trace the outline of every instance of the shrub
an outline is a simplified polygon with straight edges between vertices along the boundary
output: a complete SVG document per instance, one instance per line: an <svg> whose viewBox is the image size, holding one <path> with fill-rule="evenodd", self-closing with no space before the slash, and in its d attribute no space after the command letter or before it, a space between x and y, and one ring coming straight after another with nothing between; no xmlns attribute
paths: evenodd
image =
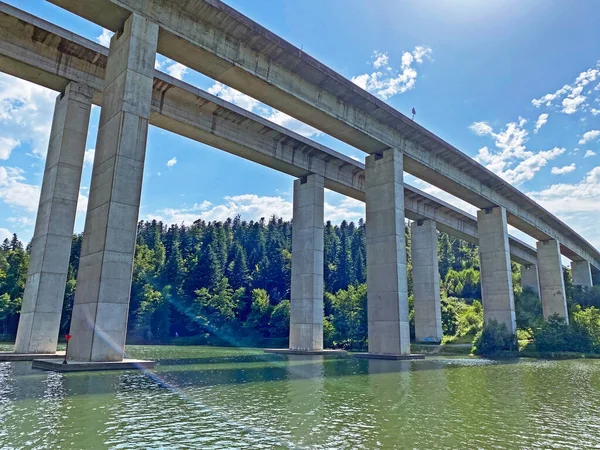
<svg viewBox="0 0 600 450"><path fill-rule="evenodd" d="M493 319L488 321L477 335L474 344L473 352L480 355L489 356L493 356L502 351L516 351L517 349L516 336L510 333L504 323L499 323Z"/></svg>
<svg viewBox="0 0 600 450"><path fill-rule="evenodd" d="M589 332L586 327L575 321L570 325L566 323L565 319L556 314L548 318L548 319L543 325L534 331L534 336L536 348L539 352L577 352L582 353L591 352L593 348ZM579 318L583 323L587 317L585 315Z"/></svg>
<svg viewBox="0 0 600 450"><path fill-rule="evenodd" d="M585 330L589 339L593 351L600 354L600 309L593 307L585 309L576 311L573 316L573 324L577 327L579 327Z"/></svg>
<svg viewBox="0 0 600 450"><path fill-rule="evenodd" d="M517 327L523 329L541 326L543 320L542 305L538 295L530 289L526 288L521 292L515 294L515 310Z"/></svg>

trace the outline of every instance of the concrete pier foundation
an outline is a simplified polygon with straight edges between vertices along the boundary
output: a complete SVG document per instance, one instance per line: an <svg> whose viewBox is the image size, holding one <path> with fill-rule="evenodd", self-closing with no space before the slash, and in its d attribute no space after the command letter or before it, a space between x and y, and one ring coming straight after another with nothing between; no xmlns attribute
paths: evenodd
<svg viewBox="0 0 600 450"><path fill-rule="evenodd" d="M437 236L436 223L430 220L420 220L412 223L411 228L411 243L412 273L414 300L415 339L419 342L442 342L442 331L439 276Z"/></svg>
<svg viewBox="0 0 600 450"><path fill-rule="evenodd" d="M403 187L403 153L396 149L387 149L381 155L373 154L366 158L365 182L366 188L366 233L368 312L368 354L399 355L410 355L410 342L406 261L404 200Z"/></svg>
<svg viewBox="0 0 600 450"><path fill-rule="evenodd" d="M311 352L323 350L323 325L324 241L324 178L319 175L310 175L294 181L292 243L290 322L290 332L289 349L298 351Z"/></svg>
<svg viewBox="0 0 600 450"><path fill-rule="evenodd" d="M557 240L537 241L537 254L541 296L544 319L556 314L568 320L568 315L564 282L560 251L560 244Z"/></svg>
<svg viewBox="0 0 600 450"><path fill-rule="evenodd" d="M521 266L521 287L524 289L528 288L534 292L539 296L540 294L540 288L539 281L538 270L537 266L532 264L527 266Z"/></svg>
<svg viewBox="0 0 600 450"><path fill-rule="evenodd" d="M70 83L58 97L56 101L34 234L32 242L30 261L15 345L15 354L52 354L56 352L75 219L87 136L93 91L89 88L75 83Z"/></svg>
<svg viewBox="0 0 600 450"><path fill-rule="evenodd" d="M481 282L484 316L485 323L492 319L505 324L509 332L516 334L516 321L514 305L514 298L507 225L506 210L500 206L477 211L477 215L479 238L479 251L481 270Z"/></svg>
<svg viewBox="0 0 600 450"><path fill-rule="evenodd" d="M106 72L103 99L87 214L81 253L76 293L70 333L72 337L68 349L68 359L91 362L108 361L119 361L123 359L134 253L152 92L155 59L159 26L136 14L132 14L125 22L123 30L115 34L111 40Z"/></svg>
<svg viewBox="0 0 600 450"><path fill-rule="evenodd" d="M574 285L578 285L584 287L591 288L593 285L592 279L591 266L589 262L584 260L579 261L571 261L571 270L573 282Z"/></svg>

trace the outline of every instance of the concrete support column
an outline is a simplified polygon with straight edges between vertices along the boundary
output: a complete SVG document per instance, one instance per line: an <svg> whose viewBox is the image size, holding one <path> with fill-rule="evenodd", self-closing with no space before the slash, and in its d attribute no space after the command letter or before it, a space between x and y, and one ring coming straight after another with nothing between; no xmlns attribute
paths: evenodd
<svg viewBox="0 0 600 450"><path fill-rule="evenodd" d="M573 282L574 285L578 285L583 287L590 288L593 286L591 268L591 264L587 261L584 260L580 261L571 261L571 270Z"/></svg>
<svg viewBox="0 0 600 450"><path fill-rule="evenodd" d="M289 346L290 350L317 351L323 349L323 320L324 312L323 308L324 260L324 178L319 175L311 175L294 181L292 241L291 292L290 319L290 337Z"/></svg>
<svg viewBox="0 0 600 450"><path fill-rule="evenodd" d="M563 274L560 251L560 244L557 240L537 241L537 254L541 296L544 319L556 314L568 320L568 315Z"/></svg>
<svg viewBox="0 0 600 450"><path fill-rule="evenodd" d="M429 220L414 221L411 226L411 248L414 301L415 336L417 341L424 342L440 342L442 338L442 331L438 258L436 222Z"/></svg>
<svg viewBox="0 0 600 450"><path fill-rule="evenodd" d="M513 287L506 214L506 210L501 207L495 207L478 211L477 217L479 241L479 251L481 270L481 285L485 323L492 319L505 324L509 332L516 334L516 324Z"/></svg>
<svg viewBox="0 0 600 450"><path fill-rule="evenodd" d="M371 155L366 158L366 239L368 306L368 349L370 354L404 355L410 354L410 340L406 264L403 168L403 153L395 149L388 149L383 152L383 156Z"/></svg>
<svg viewBox="0 0 600 450"><path fill-rule="evenodd" d="M87 214L80 260L76 294L71 326L71 339L68 351L68 358L83 361L118 361L123 360L134 253L151 101L154 68L159 26L136 14L132 14L125 22L124 29L112 37L107 65L103 99Z"/></svg>
<svg viewBox="0 0 600 450"><path fill-rule="evenodd" d="M55 108L34 234L32 242L30 261L15 346L15 353L55 353L56 349L67 275L86 143L93 91L87 87L72 83L57 98Z"/></svg>
<svg viewBox="0 0 600 450"><path fill-rule="evenodd" d="M528 288L535 292L539 297L540 293L540 287L539 282L538 269L536 265L533 264L525 266L521 266L521 286L523 289Z"/></svg>

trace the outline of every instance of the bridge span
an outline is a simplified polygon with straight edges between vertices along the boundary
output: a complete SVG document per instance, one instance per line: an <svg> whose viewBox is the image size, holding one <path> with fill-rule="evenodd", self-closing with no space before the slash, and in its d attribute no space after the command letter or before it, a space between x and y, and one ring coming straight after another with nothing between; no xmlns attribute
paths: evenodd
<svg viewBox="0 0 600 450"><path fill-rule="evenodd" d="M122 359L148 123L295 176L290 349L322 350L323 194L324 187L366 202L369 309L369 352L394 357L409 353L404 218L412 219L412 249L416 331L418 340L441 340L436 228L480 245L485 320L496 318L515 330L510 258L523 265L522 282L541 294L544 313L567 316L560 253L571 258L575 283L591 287L591 266L599 267L600 253L551 214L468 157L322 65L319 82L314 73L316 61L301 52L296 55L288 44L218 1L195 1L198 28L171 27L179 19L184 26L191 15L172 1L88 0L81 11L81 1L49 0L118 32L111 42L111 50L0 2L0 70L61 92L57 100L16 350L25 353L55 350L86 137L91 103L102 106L71 333L80 337L68 350L71 359L94 361ZM365 165L154 69L156 51L235 87L371 154ZM476 218L402 182L403 169L481 208ZM278 72L274 80L251 71L242 54L250 41L254 56ZM507 234L508 222L540 240L536 250ZM283 78L293 74L307 88L300 93ZM216 39L228 23L226 43L209 45L203 39ZM319 101L310 100L314 86L319 85ZM339 102L346 104L343 116L335 111ZM226 47L232 45L241 53L231 56ZM324 104L337 92L336 103Z"/></svg>

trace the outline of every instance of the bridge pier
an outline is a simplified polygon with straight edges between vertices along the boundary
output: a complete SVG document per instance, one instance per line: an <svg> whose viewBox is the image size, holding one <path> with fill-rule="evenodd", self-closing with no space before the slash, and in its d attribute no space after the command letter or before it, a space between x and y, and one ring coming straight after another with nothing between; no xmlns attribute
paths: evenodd
<svg viewBox="0 0 600 450"><path fill-rule="evenodd" d="M493 319L500 323L504 323L510 333L516 334L516 323L513 287L507 224L506 210L502 206L478 210L477 216L479 235L479 250L481 270L481 283L484 317L486 323Z"/></svg>
<svg viewBox="0 0 600 450"><path fill-rule="evenodd" d="M557 240L537 241L537 255L541 295L543 314L546 320L552 315L557 314L568 322L568 314L566 302L565 288L561 261L560 244Z"/></svg>
<svg viewBox="0 0 600 450"><path fill-rule="evenodd" d="M106 71L103 99L87 214L82 245L76 293L71 326L71 339L68 350L68 359L93 362L102 361L119 361L123 359L137 226L153 83L154 67L158 36L158 26L133 13L125 22L123 30L114 35L111 42Z"/></svg>
<svg viewBox="0 0 600 450"><path fill-rule="evenodd" d="M437 236L436 222L431 220L418 220L411 223L411 243L412 273L414 300L415 339L420 342L442 342L442 331L440 297Z"/></svg>
<svg viewBox="0 0 600 450"><path fill-rule="evenodd" d="M538 271L538 267L533 264L525 266L525 265L521 266L521 286L523 289L528 288L532 290L536 295L540 296L540 288Z"/></svg>
<svg viewBox="0 0 600 450"><path fill-rule="evenodd" d="M585 260L579 261L571 261L571 269L573 284L588 288L591 288L593 285L592 279L591 266L589 262Z"/></svg>
<svg viewBox="0 0 600 450"><path fill-rule="evenodd" d="M397 358L410 356L410 342L406 258L403 171L403 153L396 149L383 150L383 155L371 154L366 159L365 183L366 187L366 236L368 315L368 356Z"/></svg>
<svg viewBox="0 0 600 450"><path fill-rule="evenodd" d="M294 180L292 240L291 291L290 314L290 330L289 349L299 351L323 351L323 319L324 249L324 179L321 175L313 175Z"/></svg>
<svg viewBox="0 0 600 450"><path fill-rule="evenodd" d="M30 261L15 345L15 353L23 354L34 353L55 353L57 344L71 248L90 115L93 89L71 82L57 98L54 113L34 234L32 242Z"/></svg>

